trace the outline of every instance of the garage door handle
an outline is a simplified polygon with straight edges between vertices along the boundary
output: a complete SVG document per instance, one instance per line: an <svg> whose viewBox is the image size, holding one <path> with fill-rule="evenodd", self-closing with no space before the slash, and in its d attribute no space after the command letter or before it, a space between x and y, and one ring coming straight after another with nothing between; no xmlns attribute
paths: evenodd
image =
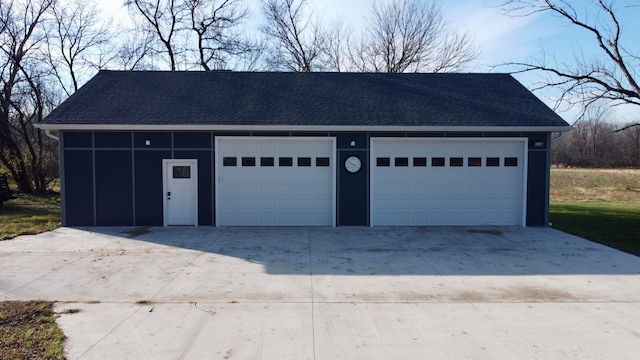
<svg viewBox="0 0 640 360"><path fill-rule="evenodd" d="M169 199L170 201L171 192L167 192L168 201Z"/></svg>

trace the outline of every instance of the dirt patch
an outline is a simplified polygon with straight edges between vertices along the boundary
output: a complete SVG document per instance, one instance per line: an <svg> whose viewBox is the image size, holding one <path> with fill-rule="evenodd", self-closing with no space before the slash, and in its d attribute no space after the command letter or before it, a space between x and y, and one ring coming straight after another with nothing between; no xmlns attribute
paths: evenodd
<svg viewBox="0 0 640 360"><path fill-rule="evenodd" d="M502 294L505 298L512 301L531 302L568 302L577 300L577 298L571 294L563 290L534 287L512 287L503 291Z"/></svg>
<svg viewBox="0 0 640 360"><path fill-rule="evenodd" d="M349 296L353 301L372 302L396 302L441 303L522 303L565 302L580 301L575 296L563 290L540 287L519 286L504 288L493 288L485 290L473 291L460 291L448 290L428 292L405 291L397 293L353 293Z"/></svg>
<svg viewBox="0 0 640 360"><path fill-rule="evenodd" d="M463 291L454 294L450 297L452 302L463 302L482 303L486 303L491 302L485 293L476 291Z"/></svg>
<svg viewBox="0 0 640 360"><path fill-rule="evenodd" d="M562 290L538 287L520 286L503 289L497 289L494 291L463 291L453 295L451 300L481 303L517 302L569 302L578 300L574 295Z"/></svg>
<svg viewBox="0 0 640 360"><path fill-rule="evenodd" d="M472 234L486 234L498 236L502 236L504 233L502 230L498 229L471 229L466 231L467 233Z"/></svg>
<svg viewBox="0 0 640 360"><path fill-rule="evenodd" d="M126 234L126 237L132 239L137 237L143 235L151 233L150 228L148 227L139 227L133 229L129 231L122 232L122 234Z"/></svg>
<svg viewBox="0 0 640 360"><path fill-rule="evenodd" d="M74 308L70 309L66 309L59 312L55 314L63 314L65 315L70 314L74 314L79 313L83 310L77 308Z"/></svg>

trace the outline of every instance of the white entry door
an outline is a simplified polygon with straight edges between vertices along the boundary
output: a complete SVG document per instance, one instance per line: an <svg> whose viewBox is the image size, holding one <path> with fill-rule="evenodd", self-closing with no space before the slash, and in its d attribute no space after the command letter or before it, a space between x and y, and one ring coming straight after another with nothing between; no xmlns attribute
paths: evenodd
<svg viewBox="0 0 640 360"><path fill-rule="evenodd" d="M164 225L198 225L197 162L197 160L163 160L163 169Z"/></svg>

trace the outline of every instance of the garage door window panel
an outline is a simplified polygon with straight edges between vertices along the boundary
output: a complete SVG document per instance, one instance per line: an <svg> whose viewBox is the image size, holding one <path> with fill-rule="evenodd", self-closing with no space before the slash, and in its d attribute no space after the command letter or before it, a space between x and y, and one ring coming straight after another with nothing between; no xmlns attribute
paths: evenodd
<svg viewBox="0 0 640 360"><path fill-rule="evenodd" d="M316 158L316 167L329 167L330 165L330 159L327 157L318 157L320 158Z"/></svg>
<svg viewBox="0 0 640 360"><path fill-rule="evenodd" d="M482 165L482 158L478 157L469 157L468 160L468 166L471 167L481 167Z"/></svg>
<svg viewBox="0 0 640 360"><path fill-rule="evenodd" d="M518 158L514 157L506 157L504 161L504 166L507 167L517 167L518 165Z"/></svg>
<svg viewBox="0 0 640 360"><path fill-rule="evenodd" d="M396 167L408 167L409 163L409 159L406 157L396 157L394 163Z"/></svg>
<svg viewBox="0 0 640 360"><path fill-rule="evenodd" d="M487 157L486 160L486 166L489 167L499 167L500 165L500 158L498 157Z"/></svg>
<svg viewBox="0 0 640 360"><path fill-rule="evenodd" d="M255 157L242 157L242 166L245 167L253 167L257 164L256 163Z"/></svg>
<svg viewBox="0 0 640 360"><path fill-rule="evenodd" d="M376 160L376 166L381 167L389 167L390 165L390 158L386 157L378 157Z"/></svg>
<svg viewBox="0 0 640 360"><path fill-rule="evenodd" d="M452 167L462 167L464 164L464 158L460 157L451 157L449 162L449 166Z"/></svg>
<svg viewBox="0 0 640 360"><path fill-rule="evenodd" d="M237 158L235 157L224 157L223 160L223 166L226 167L232 167L237 166Z"/></svg>
<svg viewBox="0 0 640 360"><path fill-rule="evenodd" d="M311 165L311 158L309 157L299 157L297 160L298 167L310 167Z"/></svg>
<svg viewBox="0 0 640 360"><path fill-rule="evenodd" d="M434 167L444 167L445 165L445 158L443 157L434 157L433 159L432 157L431 166Z"/></svg>
<svg viewBox="0 0 640 360"><path fill-rule="evenodd" d="M427 158L425 157L414 157L413 160L413 166L416 167L426 167L427 165Z"/></svg>
<svg viewBox="0 0 640 360"><path fill-rule="evenodd" d="M289 167L293 166L293 158L291 157L280 157L279 160L279 166L284 167Z"/></svg>
<svg viewBox="0 0 640 360"><path fill-rule="evenodd" d="M273 167L274 165L274 158L272 157L261 157L260 162L260 166L263 167Z"/></svg>

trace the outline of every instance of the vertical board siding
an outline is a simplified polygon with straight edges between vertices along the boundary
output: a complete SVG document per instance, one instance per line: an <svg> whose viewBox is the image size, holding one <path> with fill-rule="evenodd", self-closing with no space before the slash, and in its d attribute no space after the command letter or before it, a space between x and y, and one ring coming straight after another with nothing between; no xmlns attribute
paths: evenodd
<svg viewBox="0 0 640 360"><path fill-rule="evenodd" d="M212 145L211 134L210 132L188 132L184 133L178 132L174 134L174 148L182 148L189 149L198 148L202 149L211 148Z"/></svg>
<svg viewBox="0 0 640 360"><path fill-rule="evenodd" d="M64 166L65 164L64 175L65 183L62 188L65 193L66 226L94 226L93 179L93 156L91 150L65 150L63 155L65 159Z"/></svg>
<svg viewBox="0 0 640 360"><path fill-rule="evenodd" d="M368 185L369 179L369 154L368 150L345 150L339 149L338 154L337 170L338 176L338 187L337 191L338 203L338 226L367 226L369 221L369 215L368 211L369 199ZM359 172L353 174L346 171L344 164L346 159L353 155L358 156L362 163L362 167Z"/></svg>
<svg viewBox="0 0 640 360"><path fill-rule="evenodd" d="M527 226L547 226L545 220L546 216L545 212L549 210L546 201L548 195L547 176L548 170L546 169L547 165L547 153L544 151L529 151L528 170L527 206Z"/></svg>
<svg viewBox="0 0 640 360"><path fill-rule="evenodd" d="M62 134L65 149L78 148L92 148L93 144L93 138L91 132L74 132L70 133L66 132Z"/></svg>
<svg viewBox="0 0 640 360"><path fill-rule="evenodd" d="M163 226L163 197L162 160L171 158L171 150L151 150L149 151L134 151L135 171L135 201L136 205L135 212L136 226Z"/></svg>
<svg viewBox="0 0 640 360"><path fill-rule="evenodd" d="M134 132L134 147L137 149L164 149L171 148L171 132ZM147 140L150 143L147 146Z"/></svg>
<svg viewBox="0 0 640 360"><path fill-rule="evenodd" d="M94 136L95 136L95 148L132 148L132 141L131 132L96 132Z"/></svg>
<svg viewBox="0 0 640 360"><path fill-rule="evenodd" d="M96 150L95 154L96 212L96 226L129 226L133 225L133 219L132 150Z"/></svg>

